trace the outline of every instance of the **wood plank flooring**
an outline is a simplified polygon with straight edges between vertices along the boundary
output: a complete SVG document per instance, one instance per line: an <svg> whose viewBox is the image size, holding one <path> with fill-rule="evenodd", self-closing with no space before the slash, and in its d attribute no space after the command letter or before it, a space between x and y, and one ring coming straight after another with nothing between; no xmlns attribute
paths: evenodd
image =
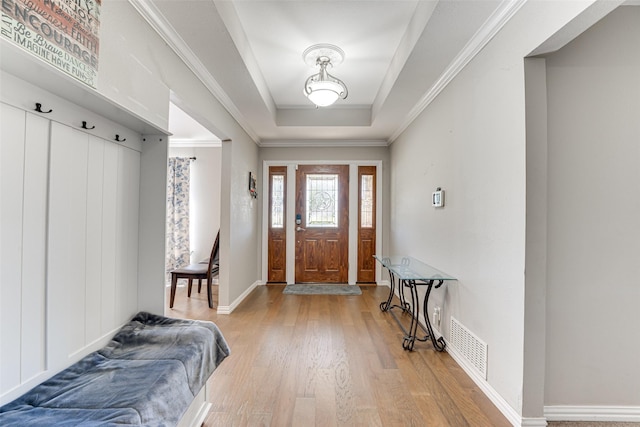
<svg viewBox="0 0 640 427"><path fill-rule="evenodd" d="M233 352L214 373L209 384L212 409L204 425L209 426L481 426L499 427L511 425L448 354L434 351L430 343L417 342L413 353L402 350L402 335L391 315L380 311L379 304L388 296L388 287L362 287L362 296L298 295L282 295L283 285L258 286L231 315L217 315L216 309L208 309L205 290L199 294L195 288L190 299L186 297L186 288L178 288L174 309L166 308L166 316L210 320L219 325Z"/></svg>

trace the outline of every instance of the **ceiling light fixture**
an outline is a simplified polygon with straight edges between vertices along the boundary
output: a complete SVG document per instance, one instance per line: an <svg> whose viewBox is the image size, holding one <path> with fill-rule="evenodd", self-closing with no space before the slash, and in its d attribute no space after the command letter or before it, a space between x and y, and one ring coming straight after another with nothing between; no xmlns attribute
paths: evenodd
<svg viewBox="0 0 640 427"><path fill-rule="evenodd" d="M348 92L346 85L339 79L331 75L327 71L327 66L338 66L344 59L345 54L339 47L328 44L317 44L306 49L303 53L303 59L308 65L321 67L319 73L310 76L306 81L304 85L304 93L316 106L323 107L332 105L339 99L346 99Z"/></svg>

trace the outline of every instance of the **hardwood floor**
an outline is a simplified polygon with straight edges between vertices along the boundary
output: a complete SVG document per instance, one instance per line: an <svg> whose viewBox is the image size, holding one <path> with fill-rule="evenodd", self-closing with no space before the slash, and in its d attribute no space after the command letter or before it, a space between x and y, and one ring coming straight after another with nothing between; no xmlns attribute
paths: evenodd
<svg viewBox="0 0 640 427"><path fill-rule="evenodd" d="M166 316L214 321L222 331L231 348L231 354L214 373L210 382L210 396L213 406L204 426L486 426L496 427L511 425L448 354L434 351L430 343L417 342L415 351L407 352L402 349L402 335L391 315L380 311L379 304L389 294L386 287L364 287L362 296L318 296L282 295L283 285L259 286L231 315L217 315L215 309L208 310L206 292L198 294L196 290L187 298L185 288L178 288L174 309L166 309Z"/></svg>

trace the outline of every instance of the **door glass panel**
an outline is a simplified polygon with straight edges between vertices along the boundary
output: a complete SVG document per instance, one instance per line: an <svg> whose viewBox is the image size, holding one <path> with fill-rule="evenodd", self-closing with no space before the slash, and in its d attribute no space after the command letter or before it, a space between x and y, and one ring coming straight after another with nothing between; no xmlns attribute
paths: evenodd
<svg viewBox="0 0 640 427"><path fill-rule="evenodd" d="M338 174L308 174L306 177L306 207L307 219L306 223L307 227L338 227Z"/></svg>
<svg viewBox="0 0 640 427"><path fill-rule="evenodd" d="M373 175L361 175L361 204L360 209L361 217L361 224L360 224L362 228L373 228Z"/></svg>
<svg viewBox="0 0 640 427"><path fill-rule="evenodd" d="M271 220L271 228L283 228L284 224L284 175L274 175L272 178L271 189L272 193Z"/></svg>

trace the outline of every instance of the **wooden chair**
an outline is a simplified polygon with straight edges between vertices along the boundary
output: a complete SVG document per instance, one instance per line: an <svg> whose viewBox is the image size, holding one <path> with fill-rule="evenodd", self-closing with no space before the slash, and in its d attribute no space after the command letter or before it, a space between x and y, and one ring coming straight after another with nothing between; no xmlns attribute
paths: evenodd
<svg viewBox="0 0 640 427"><path fill-rule="evenodd" d="M198 280L198 292L200 292L203 279L207 281L208 304L210 308L213 308L212 285L212 278L218 276L219 272L219 233L218 231L208 262L204 262L196 264L191 264L185 267L174 270L171 273L172 278L170 300L170 308L173 308L178 279L188 279L188 297L190 297L194 278Z"/></svg>

